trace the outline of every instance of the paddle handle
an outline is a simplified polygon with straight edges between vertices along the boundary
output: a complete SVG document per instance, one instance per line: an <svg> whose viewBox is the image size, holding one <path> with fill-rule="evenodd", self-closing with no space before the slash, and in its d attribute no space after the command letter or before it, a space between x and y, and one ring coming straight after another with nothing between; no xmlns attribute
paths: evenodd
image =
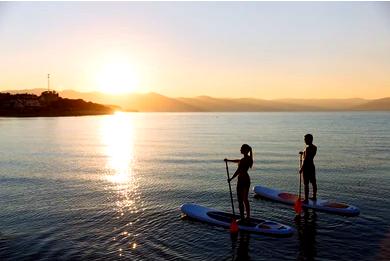
<svg viewBox="0 0 390 261"><path fill-rule="evenodd" d="M231 203L232 207L233 214L235 217L235 212L233 198L231 186L230 181L229 181L228 181L229 188L230 194ZM227 176L228 180L231 180L230 179L228 167L228 165L227 161L225 161L226 169Z"/></svg>

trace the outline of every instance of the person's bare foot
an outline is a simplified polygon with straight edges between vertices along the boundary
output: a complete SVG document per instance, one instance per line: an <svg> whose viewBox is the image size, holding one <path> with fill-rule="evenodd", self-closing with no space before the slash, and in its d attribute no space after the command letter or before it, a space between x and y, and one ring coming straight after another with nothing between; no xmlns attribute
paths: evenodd
<svg viewBox="0 0 390 261"><path fill-rule="evenodd" d="M246 218L242 219L237 220L237 223L241 225L246 225L248 223Z"/></svg>

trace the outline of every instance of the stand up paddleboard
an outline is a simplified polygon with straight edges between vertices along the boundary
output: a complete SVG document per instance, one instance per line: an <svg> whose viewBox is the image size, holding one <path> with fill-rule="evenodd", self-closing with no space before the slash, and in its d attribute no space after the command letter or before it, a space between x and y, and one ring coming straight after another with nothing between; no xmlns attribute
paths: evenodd
<svg viewBox="0 0 390 261"><path fill-rule="evenodd" d="M240 217L238 215L234 216L231 213L223 212L213 209L190 203L188 203L181 206L181 211L189 217L197 220L228 228L231 224L232 218L238 219ZM250 220L241 225L239 220L238 222L239 230L273 236L291 236L293 233L293 229L290 227L276 222L265 220L250 218Z"/></svg>
<svg viewBox="0 0 390 261"><path fill-rule="evenodd" d="M334 202L326 200L318 199L315 201L309 199L308 203L304 204L302 201L302 208L309 208L314 209L320 211L342 215L349 216L355 216L359 215L360 211L357 207L343 203ZM290 205L294 205L298 198L298 195L269 188L261 186L254 186L253 190L255 194L263 198L271 200Z"/></svg>

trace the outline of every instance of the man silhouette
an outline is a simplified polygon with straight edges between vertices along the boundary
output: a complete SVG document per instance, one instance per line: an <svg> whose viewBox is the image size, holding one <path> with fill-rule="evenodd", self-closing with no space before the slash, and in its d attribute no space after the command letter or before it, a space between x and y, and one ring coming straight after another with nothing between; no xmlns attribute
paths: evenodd
<svg viewBox="0 0 390 261"><path fill-rule="evenodd" d="M304 186L305 198L303 202L307 204L309 197L309 183L313 184L312 185L313 191L312 190L313 196L311 199L315 201L317 198L317 187L315 171L314 158L316 154L317 150L317 147L312 143L313 141L313 137L311 134L307 134L304 136L304 140L307 146L306 146L305 150L301 153L303 157L303 163L299 172L303 176Z"/></svg>

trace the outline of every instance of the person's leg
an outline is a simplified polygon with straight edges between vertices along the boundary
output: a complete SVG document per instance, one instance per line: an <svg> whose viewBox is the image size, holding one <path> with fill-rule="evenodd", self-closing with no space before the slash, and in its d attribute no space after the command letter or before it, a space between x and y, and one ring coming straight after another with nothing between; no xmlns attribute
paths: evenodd
<svg viewBox="0 0 390 261"><path fill-rule="evenodd" d="M308 202L309 196L309 186L310 185L306 184L304 186L304 192L305 196L304 197L304 201L305 203Z"/></svg>
<svg viewBox="0 0 390 261"><path fill-rule="evenodd" d="M309 178L307 177L307 173L304 172L303 174L304 190L304 202L307 202L309 198Z"/></svg>
<svg viewBox="0 0 390 261"><path fill-rule="evenodd" d="M312 183L313 193L313 200L316 200L317 198L317 186L315 173L313 173Z"/></svg>
<svg viewBox="0 0 390 261"><path fill-rule="evenodd" d="M249 191L249 187L248 187L244 190L243 191L243 201L245 206L246 214L247 214L246 217L248 220L250 217L250 207L248 197Z"/></svg>
<svg viewBox="0 0 390 261"><path fill-rule="evenodd" d="M239 206L240 216L241 220L244 220L244 209L243 198L242 187L238 185L237 186L237 198Z"/></svg>

